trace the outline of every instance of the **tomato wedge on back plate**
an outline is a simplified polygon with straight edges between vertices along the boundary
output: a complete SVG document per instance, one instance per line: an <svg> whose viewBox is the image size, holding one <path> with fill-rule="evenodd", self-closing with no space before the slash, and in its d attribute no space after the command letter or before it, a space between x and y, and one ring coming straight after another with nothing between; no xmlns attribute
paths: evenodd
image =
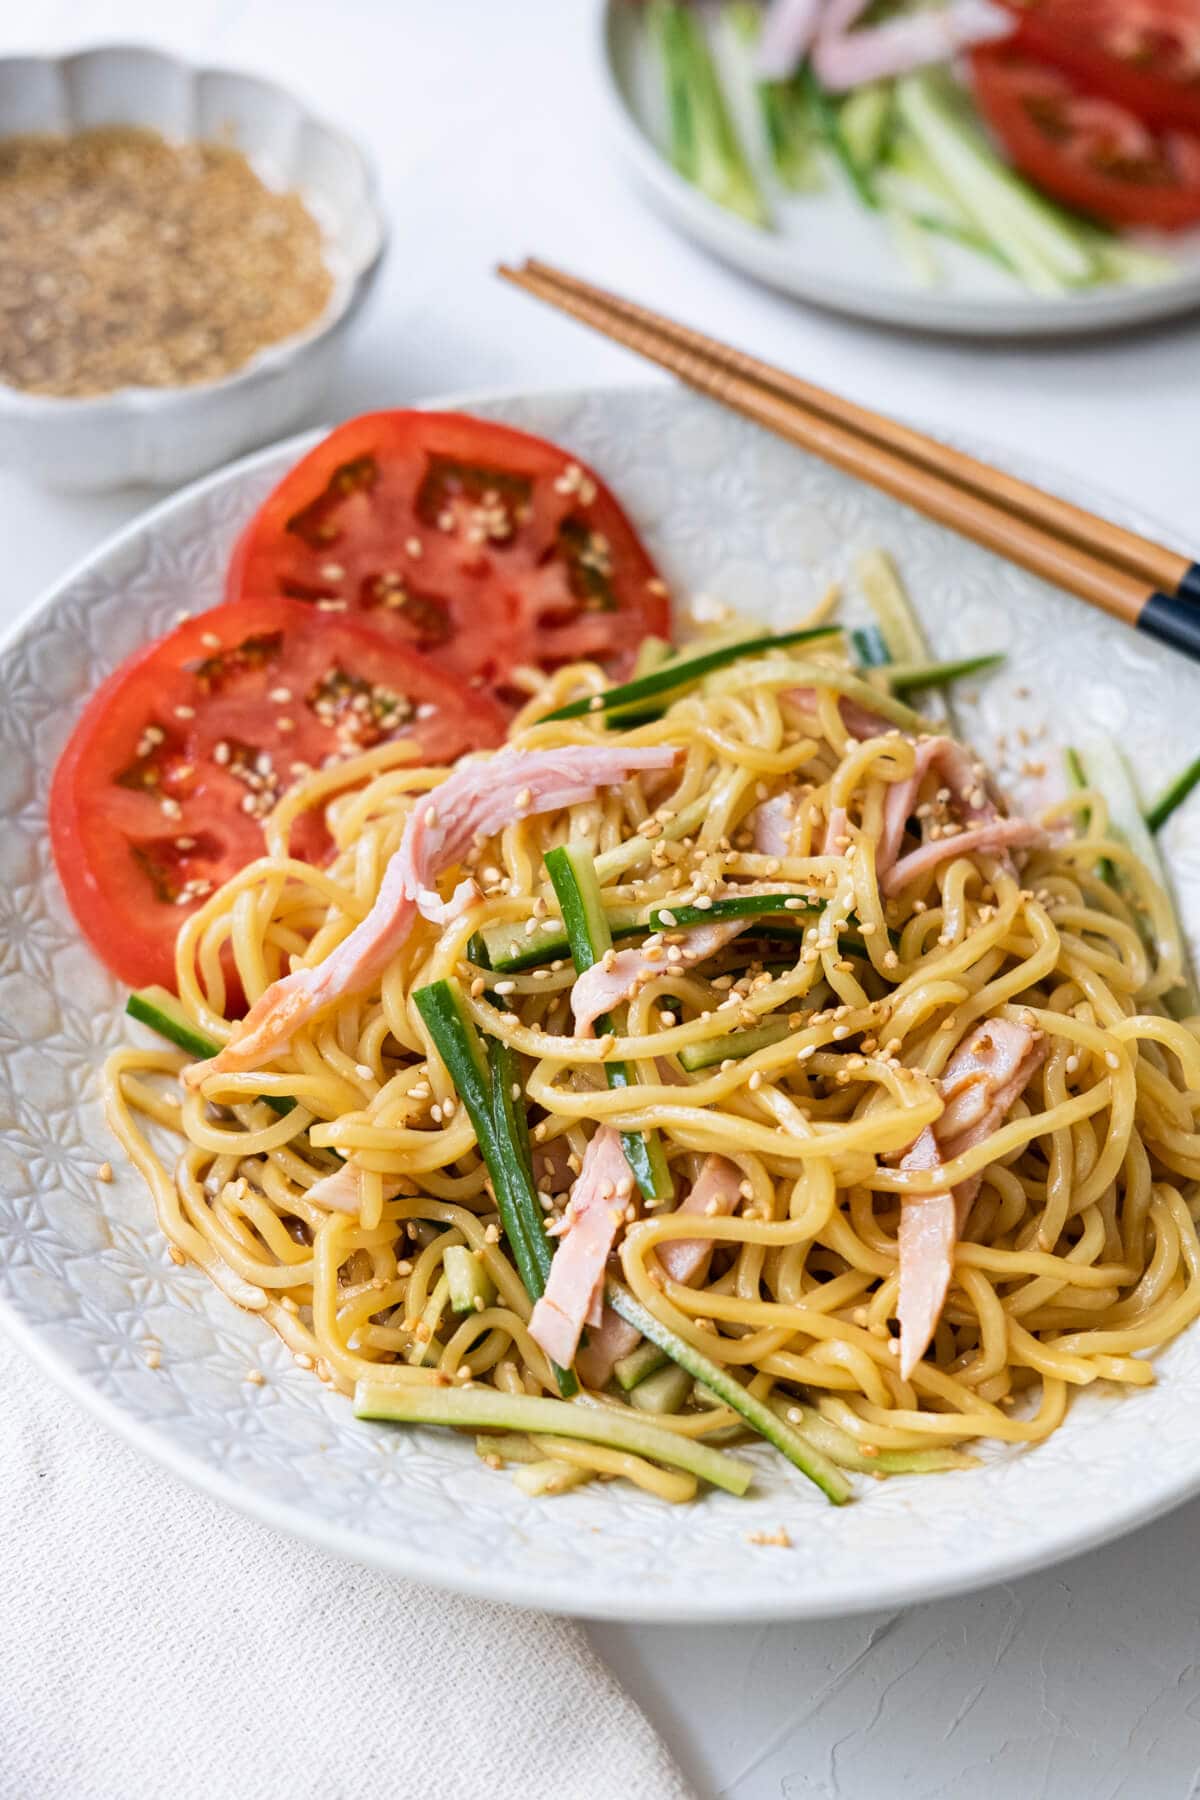
<svg viewBox="0 0 1200 1800"><path fill-rule="evenodd" d="M615 676L627 673L646 634L667 635L669 616L666 592L646 551L617 501L601 480L559 447L506 426L458 414L397 410L364 415L339 427L290 471L247 527L233 555L227 597L281 596L328 613L363 618L376 631L429 657L437 665L516 704L526 696L508 675L521 664L547 670L575 660L597 660Z"/></svg>
<svg viewBox="0 0 1200 1800"><path fill-rule="evenodd" d="M1042 190L1067 205L1115 226L1179 230L1200 222L1200 134L1171 127L1156 131L1113 100L1085 92L1062 70L1013 52L1006 44L975 52L971 59L973 93L982 114L1014 164Z"/></svg>
<svg viewBox="0 0 1200 1800"><path fill-rule="evenodd" d="M265 851L260 821L287 787L304 773L396 736L415 739L424 761L443 763L470 749L495 747L503 740L507 721L500 707L404 648L336 615L317 619L288 602L268 599L223 606L195 617L128 660L93 696L55 769L50 802L51 843L62 883L78 924L109 968L134 987L156 982L174 989L174 942L179 926L213 889ZM292 832L294 853L317 862L330 850L322 815L305 812Z"/></svg>
<svg viewBox="0 0 1200 1800"><path fill-rule="evenodd" d="M1200 134L1200 7L1195 0L1023 0L1023 4L1008 1L1021 20L1009 45L1072 74L1089 92L1112 99L1151 126L1175 126Z"/></svg>

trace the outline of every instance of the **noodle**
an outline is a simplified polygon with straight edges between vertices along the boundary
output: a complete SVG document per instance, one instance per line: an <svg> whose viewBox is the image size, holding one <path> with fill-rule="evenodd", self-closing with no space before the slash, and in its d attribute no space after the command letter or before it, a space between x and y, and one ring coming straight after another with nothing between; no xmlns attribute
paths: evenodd
<svg viewBox="0 0 1200 1800"><path fill-rule="evenodd" d="M559 1217L595 1129L657 1134L680 1196L712 1155L736 1165L739 1199L727 1215L633 1205L617 1250L623 1282L654 1318L763 1397L815 1409L823 1431L869 1455L1043 1440L1062 1423L1071 1390L1100 1380L1138 1387L1154 1380L1145 1358L1200 1314L1200 1040L1164 1004L1182 971L1164 946L1171 904L1130 852L1108 835L1104 807L1089 795L1087 835L1067 836L1077 812L1060 806L1018 875L1005 853L952 853L889 894L880 875L890 790L914 777L923 739L881 695L881 730L859 742L847 726L847 681L775 655L716 673L657 718L621 733L596 716L551 723L547 711L602 681L589 667L562 670L525 706L511 740L526 751L615 742L677 749L672 771L640 774L565 811L517 818L468 855L483 901L440 929L420 919L377 983L310 1020L261 1071L211 1073L199 1089L179 1087L180 1054L122 1047L106 1064L111 1127L147 1181L175 1259L197 1262L235 1302L261 1314L319 1379L348 1392L362 1376L403 1387L478 1382L515 1394L555 1394L553 1366L530 1332L531 1303L507 1248L474 1131L412 998L426 984L457 977L473 1024L517 1058L547 1220ZM447 772L414 766L410 747L392 743L299 782L266 824L268 853L215 892L178 935L178 990L189 1017L222 1043L230 972L251 1003L294 967L320 964L369 912L411 811ZM472 960L476 934L506 926L518 945L557 912L543 857L568 840L592 853L608 907L671 907L754 890L790 895L805 907L790 935L763 923L695 965L663 953L607 1036L574 1034L569 957L493 977ZM906 1154L947 1110L941 1078L980 1024L1024 1033L1045 1055L991 1129L931 1167ZM903 1374L895 1330L902 1208L954 1187L973 1196L954 1251L953 1276L928 1352ZM622 1475L668 1501L691 1498L696 1478L601 1446L537 1435L512 1453L529 1492ZM454 1245L475 1253L492 1298L465 1315L451 1311L444 1259ZM290 829L304 809L324 805L337 851L323 870L289 856ZM701 1395L655 1420L691 1438L730 1432L738 1416ZM908 827L923 845L954 834L936 775ZM784 854L756 841L756 810L784 794L794 806ZM357 1172L357 1210L336 1210L308 1192L344 1165ZM703 1247L703 1278L675 1281L656 1253L684 1240ZM767 1022L776 1028L750 1055L728 1054L729 1044ZM179 1140L173 1170L150 1143L148 1124ZM634 1085L606 1087L603 1063L629 1063ZM616 1392L584 1394L580 1405L624 1406ZM1120 870L1122 887L1099 879L1103 863Z"/></svg>

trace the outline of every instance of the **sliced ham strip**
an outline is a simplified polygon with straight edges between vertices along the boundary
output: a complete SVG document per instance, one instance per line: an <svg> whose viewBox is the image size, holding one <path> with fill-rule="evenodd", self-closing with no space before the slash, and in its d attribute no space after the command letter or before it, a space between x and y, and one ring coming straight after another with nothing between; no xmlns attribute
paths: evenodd
<svg viewBox="0 0 1200 1800"><path fill-rule="evenodd" d="M882 894L891 898L907 886L944 862L965 855L998 855L1012 849L1033 847L1044 842L1044 834L1039 827L1022 818L997 818L993 821L926 843L902 858L891 867L880 883Z"/></svg>
<svg viewBox="0 0 1200 1800"><path fill-rule="evenodd" d="M574 1367L579 1378L587 1387L599 1390L607 1386L612 1377L616 1364L635 1350L642 1340L642 1333L605 1304L602 1308L599 1327L588 1326L588 1342L577 1351Z"/></svg>
<svg viewBox="0 0 1200 1800"><path fill-rule="evenodd" d="M285 1049L294 1033L318 1013L348 993L358 993L378 980L409 934L419 912L436 923L445 923L477 896L474 882L462 882L449 903L439 898L434 885L442 873L459 862L478 836L490 837L519 817L559 810L590 799L598 788L615 785L635 771L667 769L677 756L671 747L632 748L578 745L547 751L501 751L491 758L463 763L431 796L416 801L369 914L318 967L299 969L272 985L252 1007L231 1041L216 1057L185 1070L185 1080L195 1087L213 1072L252 1071Z"/></svg>
<svg viewBox="0 0 1200 1800"><path fill-rule="evenodd" d="M772 0L764 18L756 54L756 72L762 81L785 81L806 57L813 43L819 22L823 0Z"/></svg>
<svg viewBox="0 0 1200 1800"><path fill-rule="evenodd" d="M896 728L890 721L870 711L851 698L842 695L838 703L839 712L844 726L850 735L861 741L884 735ZM785 697L806 712L815 712L817 704L817 692L815 688L797 688L786 691Z"/></svg>
<svg viewBox="0 0 1200 1800"><path fill-rule="evenodd" d="M643 948L615 952L605 967L605 961L595 964L576 979L571 997L575 1037L589 1037L597 1019L634 997L641 987L663 973L691 968L713 955L752 924L752 920L742 919L695 927L684 932L678 946L682 954L678 961L668 960L665 955L649 957Z"/></svg>
<svg viewBox="0 0 1200 1800"><path fill-rule="evenodd" d="M845 807L836 806L831 810L826 826L823 850L824 856L838 856L844 854L850 833L849 817Z"/></svg>
<svg viewBox="0 0 1200 1800"><path fill-rule="evenodd" d="M738 1203L741 1174L736 1164L714 1153L706 1157L699 1176L677 1210L676 1216L687 1214L704 1217L732 1215ZM711 1239L672 1239L660 1245L656 1254L666 1273L672 1280L685 1285L697 1285L707 1272L714 1246Z"/></svg>
<svg viewBox="0 0 1200 1800"><path fill-rule="evenodd" d="M360 1209L359 1171L348 1162L331 1174L321 1178L307 1190L304 1197L313 1204L331 1210L357 1215Z"/></svg>
<svg viewBox="0 0 1200 1800"><path fill-rule="evenodd" d="M898 1165L905 1171L933 1171L993 1136L1046 1057L1045 1038L1019 1023L995 1019L980 1024L953 1054L939 1085L947 1106L933 1128L925 1128ZM981 1172L946 1192L902 1197L898 1240L900 1276L898 1315L900 1326L900 1372L906 1380L926 1352L940 1318L953 1269L954 1249L983 1180Z"/></svg>
<svg viewBox="0 0 1200 1800"><path fill-rule="evenodd" d="M560 1242L551 1264L546 1289L534 1307L530 1321L530 1335L556 1364L567 1369L573 1364L582 1330L590 1315L600 1321L605 1269L635 1184L617 1132L605 1126L590 1141L561 1226Z"/></svg>
<svg viewBox="0 0 1200 1800"><path fill-rule="evenodd" d="M641 1341L641 1334L605 1304L596 1331L589 1325L588 1343L577 1355L575 1367L581 1379L591 1388L603 1388L611 1378L616 1363L632 1352ZM699 1176L677 1210L678 1214L729 1216L737 1208L741 1175L735 1164L717 1154L706 1157ZM658 1246L657 1256L668 1277L684 1285L697 1286L706 1276L714 1245L707 1239L676 1239Z"/></svg>
<svg viewBox="0 0 1200 1800"><path fill-rule="evenodd" d="M914 810L922 783L932 769L938 772L964 822L971 825L988 824L1000 817L984 777L964 747L947 737L934 737L916 744L914 769L911 775L889 786L884 808L884 826L877 852L876 867L880 877L885 876L898 860L908 820Z"/></svg>
<svg viewBox="0 0 1200 1800"><path fill-rule="evenodd" d="M795 815L794 801L790 794L784 793L760 803L748 817L747 822L752 832L754 850L760 854L782 859L790 856Z"/></svg>
<svg viewBox="0 0 1200 1800"><path fill-rule="evenodd" d="M1016 27L1014 17L988 0L951 0L944 7L890 20L869 29L846 31L848 9L834 7L832 16L823 21L812 50L812 64L824 88L842 93L875 81L901 76L928 65L949 61L964 50L1008 37ZM852 9L855 18L864 9L856 4Z"/></svg>

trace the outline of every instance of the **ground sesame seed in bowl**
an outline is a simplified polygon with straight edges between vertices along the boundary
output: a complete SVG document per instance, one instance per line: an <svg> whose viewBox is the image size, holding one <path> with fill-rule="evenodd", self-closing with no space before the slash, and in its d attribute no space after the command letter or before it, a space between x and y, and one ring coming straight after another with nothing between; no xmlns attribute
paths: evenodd
<svg viewBox="0 0 1200 1800"><path fill-rule="evenodd" d="M129 387L170 387L217 380L235 372L266 346L305 330L319 318L334 291L318 224L298 195L269 189L239 149L213 142L171 143L155 130L113 125L66 135L37 134L0 138L0 380L28 392L79 398Z"/></svg>

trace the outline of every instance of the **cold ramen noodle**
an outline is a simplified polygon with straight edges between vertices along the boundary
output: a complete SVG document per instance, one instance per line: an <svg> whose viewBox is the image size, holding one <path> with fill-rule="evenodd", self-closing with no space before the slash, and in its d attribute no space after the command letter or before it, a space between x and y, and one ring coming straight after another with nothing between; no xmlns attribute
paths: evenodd
<svg viewBox="0 0 1200 1800"><path fill-rule="evenodd" d="M764 1436L835 1502L850 1496L848 1471L882 1475L961 1468L979 1440L1034 1444L1059 1427L1073 1390L1099 1380L1140 1387L1155 1379L1146 1359L1200 1313L1200 1043L1186 1021L1186 962L1168 897L1088 785L1035 822L1007 814L974 754L851 663L843 634L820 621L757 646L720 636L648 655L625 689L585 662L549 673L512 721L505 744L432 767L401 737L295 781L265 820L266 848L187 916L176 943L177 995L143 994L140 1011L185 1048L119 1048L106 1066L109 1119L151 1189L168 1240L370 1418L463 1426L532 1493L622 1475L668 1500L690 1499L702 1479L742 1493L753 1474L738 1445ZM333 858L321 866L293 853L304 818L325 805ZM174 1161L150 1147L147 1120L177 1135ZM250 1010L231 1026L225 1008L235 975Z"/></svg>

